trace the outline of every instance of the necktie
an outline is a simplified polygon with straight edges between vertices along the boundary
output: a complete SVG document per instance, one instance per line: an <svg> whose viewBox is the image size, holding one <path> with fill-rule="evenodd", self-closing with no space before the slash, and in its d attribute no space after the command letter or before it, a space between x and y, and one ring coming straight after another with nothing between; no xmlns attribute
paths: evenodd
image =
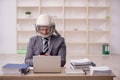
<svg viewBox="0 0 120 80"><path fill-rule="evenodd" d="M49 49L48 44L48 38L44 38L44 43L43 47L44 45L43 49L43 53L46 53L48 50Z"/></svg>

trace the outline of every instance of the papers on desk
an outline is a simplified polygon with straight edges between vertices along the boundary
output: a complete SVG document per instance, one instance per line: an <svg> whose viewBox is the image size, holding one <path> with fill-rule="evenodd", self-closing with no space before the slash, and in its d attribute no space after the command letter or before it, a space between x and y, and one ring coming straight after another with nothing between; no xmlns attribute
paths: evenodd
<svg viewBox="0 0 120 80"><path fill-rule="evenodd" d="M110 75L112 72L108 66L100 66L96 67L90 67L90 75Z"/></svg>
<svg viewBox="0 0 120 80"><path fill-rule="evenodd" d="M81 75L85 75L86 73L81 69L65 69L65 73L68 74L74 74L77 75L75 74Z"/></svg>
<svg viewBox="0 0 120 80"><path fill-rule="evenodd" d="M84 59L74 59L69 62L72 63L74 65L83 65L90 64L92 61L87 58L82 58Z"/></svg>
<svg viewBox="0 0 120 80"><path fill-rule="evenodd" d="M96 66L95 63L94 63L90 60L88 58L85 58L81 59L75 59L70 61L70 67L73 69L77 69L90 70L89 67L92 66Z"/></svg>
<svg viewBox="0 0 120 80"><path fill-rule="evenodd" d="M2 68L2 74L6 74L15 75L25 74L30 71L29 70L28 68L30 66L26 64L16 64L11 63L4 65Z"/></svg>

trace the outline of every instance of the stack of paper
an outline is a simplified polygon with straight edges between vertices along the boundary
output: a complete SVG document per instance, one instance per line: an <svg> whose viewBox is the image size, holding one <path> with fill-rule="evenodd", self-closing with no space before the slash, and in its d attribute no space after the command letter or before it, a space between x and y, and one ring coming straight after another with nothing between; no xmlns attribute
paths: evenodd
<svg viewBox="0 0 120 80"><path fill-rule="evenodd" d="M92 61L87 58L82 58L84 59L76 59L69 61L74 65L84 65L92 63L90 62Z"/></svg>
<svg viewBox="0 0 120 80"><path fill-rule="evenodd" d="M90 67L90 74L93 75L110 75L112 72L108 66L100 66L98 67Z"/></svg>
<svg viewBox="0 0 120 80"><path fill-rule="evenodd" d="M90 65L91 66L95 66L95 63L94 63L90 60L88 58L84 58L82 59L78 59L74 60L76 59L70 61L70 67L73 69L80 69L89 70Z"/></svg>
<svg viewBox="0 0 120 80"><path fill-rule="evenodd" d="M30 66L26 64L13 64L9 63L11 64L7 64L2 67L2 74L12 74L16 75L21 74L25 74L30 71L29 70L28 68Z"/></svg>
<svg viewBox="0 0 120 80"><path fill-rule="evenodd" d="M83 75L87 74L81 69L65 69L65 73L68 74L74 74Z"/></svg>

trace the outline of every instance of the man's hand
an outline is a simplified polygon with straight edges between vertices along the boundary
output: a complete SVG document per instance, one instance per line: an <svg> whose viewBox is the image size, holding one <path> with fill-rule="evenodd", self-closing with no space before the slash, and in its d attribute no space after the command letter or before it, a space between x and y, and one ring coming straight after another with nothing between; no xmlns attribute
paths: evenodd
<svg viewBox="0 0 120 80"><path fill-rule="evenodd" d="M45 53L44 56L51 56L47 53Z"/></svg>
<svg viewBox="0 0 120 80"><path fill-rule="evenodd" d="M45 53L41 52L40 55L43 56L51 56L47 53Z"/></svg>

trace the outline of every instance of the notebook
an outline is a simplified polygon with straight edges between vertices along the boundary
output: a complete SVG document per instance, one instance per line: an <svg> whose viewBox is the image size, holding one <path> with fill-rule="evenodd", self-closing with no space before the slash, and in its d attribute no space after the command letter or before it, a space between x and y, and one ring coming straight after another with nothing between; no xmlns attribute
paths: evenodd
<svg viewBox="0 0 120 80"><path fill-rule="evenodd" d="M49 73L54 72L61 72L61 57L59 56L33 56L33 72L38 73L42 72L46 73L46 72L48 73L51 72Z"/></svg>

